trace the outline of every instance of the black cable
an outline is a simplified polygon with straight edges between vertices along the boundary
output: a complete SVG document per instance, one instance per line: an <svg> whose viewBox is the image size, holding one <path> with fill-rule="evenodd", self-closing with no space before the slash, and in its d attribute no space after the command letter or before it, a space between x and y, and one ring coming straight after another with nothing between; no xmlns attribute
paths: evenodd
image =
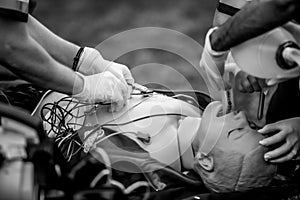
<svg viewBox="0 0 300 200"><path fill-rule="evenodd" d="M101 125L101 127L112 126L122 126L132 123L142 120L154 117L165 116L176 116L187 117L187 115L180 114L176 113L164 113L162 114L158 114L150 115L143 117L132 120L127 122L115 124L105 124Z"/></svg>

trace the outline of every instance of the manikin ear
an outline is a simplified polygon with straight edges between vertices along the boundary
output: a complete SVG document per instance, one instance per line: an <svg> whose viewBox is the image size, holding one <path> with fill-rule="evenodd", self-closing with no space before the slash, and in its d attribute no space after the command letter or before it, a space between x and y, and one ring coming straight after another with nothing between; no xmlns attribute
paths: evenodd
<svg viewBox="0 0 300 200"><path fill-rule="evenodd" d="M214 160L212 156L210 155L205 155L202 153L201 152L198 156L198 162L201 167L205 170L209 172L213 171L214 165Z"/></svg>

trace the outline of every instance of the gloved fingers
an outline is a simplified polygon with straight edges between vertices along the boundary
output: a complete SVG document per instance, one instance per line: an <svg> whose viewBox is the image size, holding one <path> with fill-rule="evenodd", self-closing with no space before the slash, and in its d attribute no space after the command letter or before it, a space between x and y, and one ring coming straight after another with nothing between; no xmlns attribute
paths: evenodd
<svg viewBox="0 0 300 200"><path fill-rule="evenodd" d="M273 78L266 81L267 86L273 86L277 84L285 81L291 78Z"/></svg>
<svg viewBox="0 0 300 200"><path fill-rule="evenodd" d="M122 78L126 83L130 85L134 84L134 80L130 71L128 67L125 65L117 63L113 63L115 64L110 67L116 71L120 71L118 73L118 77Z"/></svg>
<svg viewBox="0 0 300 200"><path fill-rule="evenodd" d="M265 79L259 78L255 78L257 79L257 84L258 82L260 89L261 87L261 90L267 87L268 86Z"/></svg>
<svg viewBox="0 0 300 200"><path fill-rule="evenodd" d="M248 93L253 93L254 91L254 90L249 80L247 78L241 82L242 88L243 86L243 91L246 91Z"/></svg>
<svg viewBox="0 0 300 200"><path fill-rule="evenodd" d="M113 74L124 84L126 83L126 81L122 71L122 69L120 69L120 67L118 63L111 62L110 61L108 65L105 69L105 71L109 71Z"/></svg>
<svg viewBox="0 0 300 200"><path fill-rule="evenodd" d="M283 163L291 160L296 157L298 153L297 154L297 150L293 148L291 151L290 151L285 155L275 159L269 161L272 163L278 163L276 164L280 163Z"/></svg>
<svg viewBox="0 0 300 200"><path fill-rule="evenodd" d="M98 95L99 95L99 101L101 102L105 101L105 103L117 103L117 106L121 105L124 106L124 101L127 100L128 96L128 91L127 84L118 79L114 74L109 71L104 72L98 75L102 74L97 80L97 85L93 87L94 93ZM104 96L103 99L102 98L101 100L102 96Z"/></svg>
<svg viewBox="0 0 300 200"><path fill-rule="evenodd" d="M243 93L247 93L247 91L245 90L243 85L242 84L238 84L237 87L238 91L242 92Z"/></svg>
<svg viewBox="0 0 300 200"><path fill-rule="evenodd" d="M119 101L115 102L112 102L108 108L108 112L110 112L111 113L120 111L124 106L124 105L123 101Z"/></svg>
<svg viewBox="0 0 300 200"><path fill-rule="evenodd" d="M264 155L264 159L267 161L271 161L271 160L280 158L287 154L289 154L292 150L294 146L295 145L287 142L284 143L279 147L274 150L270 151Z"/></svg>
<svg viewBox="0 0 300 200"><path fill-rule="evenodd" d="M126 84L124 84L120 82L119 87L120 91L121 91L120 95L122 96L122 101L116 102L117 103L116 110L117 111L118 111L123 107L126 105L131 93L131 86L129 86Z"/></svg>
<svg viewBox="0 0 300 200"><path fill-rule="evenodd" d="M127 85L127 95L128 99L127 97L128 100L131 96L133 89L133 84L131 85Z"/></svg>
<svg viewBox="0 0 300 200"><path fill-rule="evenodd" d="M274 123L265 125L263 128L258 130L258 132L262 134L263 135L269 135L271 133L275 133L281 131L283 128L281 124L277 122Z"/></svg>
<svg viewBox="0 0 300 200"><path fill-rule="evenodd" d="M134 80L130 71L128 67L124 65L123 66L123 74L126 81L129 85L133 85L134 84Z"/></svg>
<svg viewBox="0 0 300 200"><path fill-rule="evenodd" d="M258 79L257 78L252 76L248 76L247 78L251 85L254 91L257 92L261 91L262 89L259 84L258 81Z"/></svg>
<svg viewBox="0 0 300 200"><path fill-rule="evenodd" d="M269 146L274 145L280 142L284 141L287 136L287 132L285 130L281 130L281 131L271 136L260 141L259 143L264 146Z"/></svg>
<svg viewBox="0 0 300 200"><path fill-rule="evenodd" d="M273 86L277 84L279 82L275 79L270 79L266 81L266 84L269 86Z"/></svg>
<svg viewBox="0 0 300 200"><path fill-rule="evenodd" d="M116 112L120 110L126 105L127 99L127 92L125 86L122 84L116 84L112 92L111 99L111 104L109 108L108 109L109 112Z"/></svg>
<svg viewBox="0 0 300 200"><path fill-rule="evenodd" d="M134 82L134 80L128 67L122 64L111 62L112 63L106 70L111 72L112 73L120 80L125 84L132 85Z"/></svg>

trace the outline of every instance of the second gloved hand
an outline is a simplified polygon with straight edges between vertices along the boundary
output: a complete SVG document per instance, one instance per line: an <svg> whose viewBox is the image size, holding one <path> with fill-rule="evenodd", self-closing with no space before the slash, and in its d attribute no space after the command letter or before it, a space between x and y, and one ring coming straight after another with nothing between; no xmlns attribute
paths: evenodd
<svg viewBox="0 0 300 200"><path fill-rule="evenodd" d="M134 80L128 67L122 64L121 64L106 60L101 56L100 52L93 48L85 47L84 50L83 54L80 58L78 66L78 71L85 75L90 75L103 72L108 71L115 75L118 79L130 85L134 84Z"/></svg>
<svg viewBox="0 0 300 200"><path fill-rule="evenodd" d="M84 84L81 92L72 96L80 101L92 103L100 102L103 103L111 103L111 113L119 110L125 106L127 102L129 92L130 88L127 84L125 84L121 81L112 73L107 71L108 72L104 72L88 76L85 76L79 73L76 74L80 75L77 77L82 79Z"/></svg>
<svg viewBox="0 0 300 200"><path fill-rule="evenodd" d="M261 129L257 131L264 135L272 134L270 136L260 141L260 144L267 147L271 147L277 144L277 148L265 154L265 160L269 161L273 163L282 163L294 159L298 159L298 154L300 147L300 117L292 118L279 121L275 123L266 125Z"/></svg>

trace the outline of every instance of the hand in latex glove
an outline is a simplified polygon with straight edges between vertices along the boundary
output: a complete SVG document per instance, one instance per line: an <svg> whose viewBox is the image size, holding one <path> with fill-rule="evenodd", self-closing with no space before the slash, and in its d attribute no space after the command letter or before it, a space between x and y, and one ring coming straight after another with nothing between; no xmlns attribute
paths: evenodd
<svg viewBox="0 0 300 200"><path fill-rule="evenodd" d="M134 82L134 80L128 67L122 64L116 63L111 61L105 60L97 50L93 48L86 47L84 50L83 54L80 58L78 66L79 72L80 72L85 75L90 75L100 73L106 71L108 71L115 75L117 78L124 82L132 85Z"/></svg>
<svg viewBox="0 0 300 200"><path fill-rule="evenodd" d="M205 73L204 76L208 78L208 80L213 88L216 90L224 90L225 86L224 87L224 82L222 77L224 72L224 66L226 58L227 58L228 52L217 52L212 49L210 40L210 36L216 28L211 28L208 32L206 36L205 43L200 62L200 66Z"/></svg>
<svg viewBox="0 0 300 200"><path fill-rule="evenodd" d="M271 134L275 133L275 134L267 138L260 141L260 144L271 148L274 144L279 146L277 148L265 154L265 160L269 161L273 163L282 163L290 160L296 157L298 153L300 146L300 118L291 118L267 125L257 132L259 132L265 135Z"/></svg>
<svg viewBox="0 0 300 200"><path fill-rule="evenodd" d="M262 91L263 88L267 87L266 83L264 79L257 78L246 73L242 71L239 71L235 76L235 85L236 85L238 90L243 93L249 93L258 92Z"/></svg>
<svg viewBox="0 0 300 200"><path fill-rule="evenodd" d="M129 86L120 81L117 77L110 72L104 72L88 76L84 76L78 73L79 77L83 79L84 83L83 90L78 94L73 95L73 97L81 101L93 103L98 102L107 103L111 103L111 107L110 111L113 112L120 110L127 103Z"/></svg>

